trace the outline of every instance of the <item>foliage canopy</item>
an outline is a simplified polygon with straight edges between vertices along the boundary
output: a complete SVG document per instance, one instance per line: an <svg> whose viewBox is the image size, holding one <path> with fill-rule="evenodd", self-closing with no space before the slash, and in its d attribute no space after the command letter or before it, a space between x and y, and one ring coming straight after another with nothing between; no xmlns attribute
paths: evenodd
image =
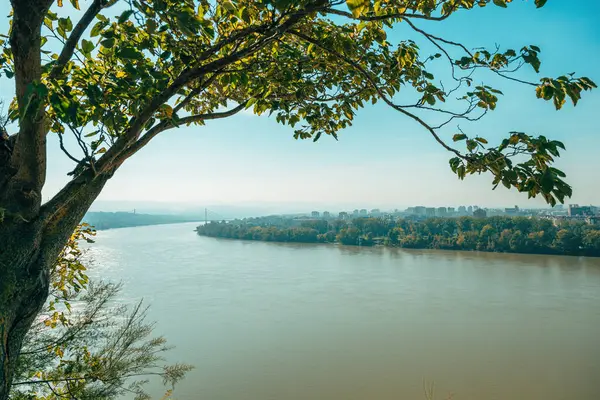
<svg viewBox="0 0 600 400"><path fill-rule="evenodd" d="M452 218L433 218L422 220L408 218L404 219L384 218L358 218L351 220L305 220L298 226L293 219L282 218L278 220L268 217L224 222L213 222L197 227L197 234L205 236L237 239L283 242L322 243L339 243L345 245L355 245L370 246L377 244L407 248L459 250L472 250L500 252L593 256L600 256L600 224L588 224L582 221L563 221L556 224L547 219L522 217L501 217L479 218L468 217Z"/></svg>
<svg viewBox="0 0 600 400"><path fill-rule="evenodd" d="M29 83L25 100L12 102L11 119L22 119L43 109L52 131L60 136L73 133L80 147L77 155L60 146L77 165L73 174L110 172L162 131L183 125L203 125L207 120L228 117L248 107L258 114L268 113L281 123L293 127L295 138L317 140L324 134L337 137L339 131L351 124L357 110L369 103L383 102L405 116L419 123L439 144L454 154L449 165L461 180L468 174L487 172L493 175L493 184L514 187L530 196L542 195L550 205L571 195L571 188L563 179L566 175L550 165L565 146L560 142L515 131L497 145L490 145L485 138L459 132L448 142L438 131L453 120L476 120L495 108L503 92L486 84L475 84L474 74L482 70L532 86L537 97L552 102L559 110L569 98L576 105L583 91L596 87L590 79L572 74L527 83L514 75L524 66L541 71L540 48L530 44L518 49L471 50L467 45L428 33L419 26L426 21L441 23L456 13L487 6L509 7L510 0L198 0L97 0L85 2L88 8L76 23L61 9L46 12L43 29L44 59L42 80ZM415 40L388 41L388 33L399 24L407 25L417 36L437 50L434 54L423 54ZM451 79L446 85L429 71L433 62L447 63ZM7 77L16 75L7 41L1 66ZM432 112L447 117L441 124L426 122ZM70 7L83 8L84 1L70 0ZM542 7L547 1L535 0L535 6ZM57 6L68 7L59 0Z"/></svg>

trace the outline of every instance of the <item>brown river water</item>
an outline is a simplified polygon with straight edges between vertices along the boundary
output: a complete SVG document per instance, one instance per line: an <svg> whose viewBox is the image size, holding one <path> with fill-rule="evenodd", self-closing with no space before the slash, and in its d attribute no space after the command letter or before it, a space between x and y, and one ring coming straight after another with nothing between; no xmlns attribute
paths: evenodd
<svg viewBox="0 0 600 400"><path fill-rule="evenodd" d="M196 367L176 389L176 399L248 400L420 400L425 399L423 384L435 383L435 399L472 400L600 400L600 259L589 258L350 247L249 242L199 237L193 231L195 224L180 224L101 231L89 252L96 263L91 274L124 283L121 301L133 303L143 297L150 306L149 317L157 321L156 334L164 334L175 349L168 354L169 360L192 364ZM159 384L150 384L151 393L160 398Z"/></svg>

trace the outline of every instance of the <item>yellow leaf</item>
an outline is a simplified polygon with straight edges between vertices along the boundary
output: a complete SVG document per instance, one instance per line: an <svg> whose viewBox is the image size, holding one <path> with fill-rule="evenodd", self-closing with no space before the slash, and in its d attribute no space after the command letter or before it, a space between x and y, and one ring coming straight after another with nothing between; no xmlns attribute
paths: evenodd
<svg viewBox="0 0 600 400"><path fill-rule="evenodd" d="M62 7L63 5L63 1L62 0L58 0L57 3L59 7Z"/></svg>

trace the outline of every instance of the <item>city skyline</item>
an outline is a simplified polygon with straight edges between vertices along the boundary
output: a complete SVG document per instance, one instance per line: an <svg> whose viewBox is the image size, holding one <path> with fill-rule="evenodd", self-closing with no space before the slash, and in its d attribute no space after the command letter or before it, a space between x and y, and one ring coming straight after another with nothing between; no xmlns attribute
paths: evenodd
<svg viewBox="0 0 600 400"><path fill-rule="evenodd" d="M591 204L577 203L567 203L551 207L547 205L535 206L526 203L522 205L516 204L495 205L477 204L442 205L424 204L382 206L360 204L344 205L305 204L267 203L210 204L190 203L127 202L113 202L99 201L89 211L94 212L134 212L149 214L157 214L204 215L205 208L228 218L236 218L255 217L269 215L310 215L314 212L318 212L320 217L325 213L329 213L331 217L335 217L341 212L346 212L352 215L356 210L360 215L360 211L369 214L375 211L382 213L404 212L416 207L439 209L445 208L447 212L460 212L462 207L482 208L486 210L503 211L512 209L534 211L557 212L566 212L570 206L595 207L600 209L600 202Z"/></svg>

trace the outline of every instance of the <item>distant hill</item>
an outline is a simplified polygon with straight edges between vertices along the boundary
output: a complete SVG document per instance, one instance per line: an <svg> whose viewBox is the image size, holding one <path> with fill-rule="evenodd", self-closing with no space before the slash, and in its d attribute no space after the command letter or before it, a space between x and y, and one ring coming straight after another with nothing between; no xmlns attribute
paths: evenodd
<svg viewBox="0 0 600 400"><path fill-rule="evenodd" d="M197 222L203 219L197 216L173 215L142 214L126 212L88 212L84 218L83 221L93 226L98 230L102 230L118 228L154 225L179 223L190 222Z"/></svg>

